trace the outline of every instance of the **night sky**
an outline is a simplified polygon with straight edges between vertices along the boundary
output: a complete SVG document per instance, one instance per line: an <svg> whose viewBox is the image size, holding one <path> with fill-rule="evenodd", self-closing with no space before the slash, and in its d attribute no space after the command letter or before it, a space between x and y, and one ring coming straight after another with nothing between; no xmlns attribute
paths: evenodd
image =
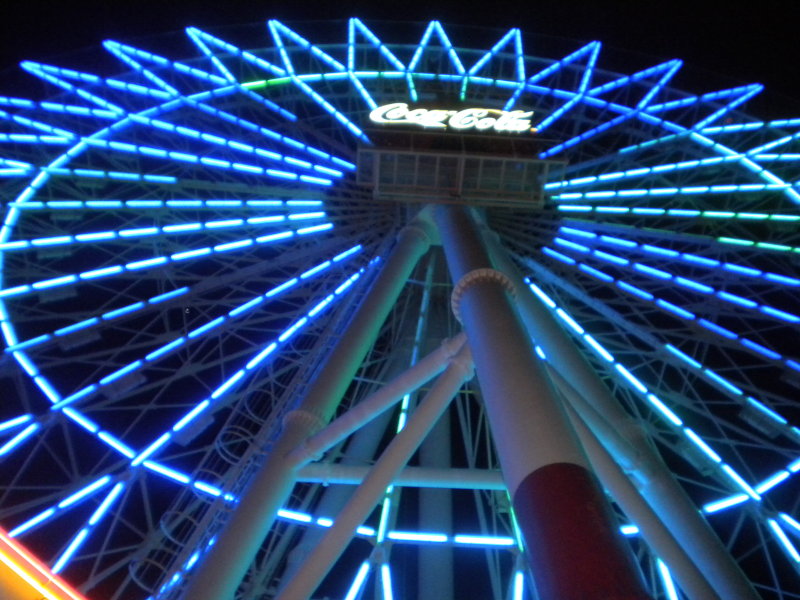
<svg viewBox="0 0 800 600"><path fill-rule="evenodd" d="M179 30L190 24L202 28L255 22L272 17L287 21L318 19L344 19L354 15L366 20L418 21L436 18L447 24L483 25L505 29L516 25L526 32L574 39L577 43L600 39L608 48L652 56L652 63L679 57L695 71L678 79L678 87L696 92L754 82L766 84L767 92L749 110L767 118L800 115L800 84L797 44L797 25L800 20L800 3L795 0L760 0L756 2L729 2L725 8L701 0L657 2L643 0L593 1L546 0L469 2L460 5L454 2L328 2L301 0L286 2L258 2L251 0L212 1L150 0L125 1L101 0L70 1L28 0L5 2L0 20L0 73L24 59L59 62L52 57L87 48L98 48L102 39L132 40L140 36ZM627 65L601 61L600 66L624 72ZM722 76L708 87L709 71ZM14 93L0 82L0 93Z"/></svg>

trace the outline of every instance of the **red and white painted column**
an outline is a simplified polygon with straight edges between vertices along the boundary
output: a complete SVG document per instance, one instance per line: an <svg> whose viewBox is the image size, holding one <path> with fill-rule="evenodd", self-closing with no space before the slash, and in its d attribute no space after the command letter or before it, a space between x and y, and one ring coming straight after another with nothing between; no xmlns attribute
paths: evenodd
<svg viewBox="0 0 800 600"><path fill-rule="evenodd" d="M529 291L516 267L501 247L497 236L482 229L490 255L497 266L514 281L519 294L516 304L528 332L544 350L556 386L631 480L647 503L714 590L716 594L710 595L699 590L700 583L690 583L689 578L681 575L681 568L667 560L667 553L648 540L660 558L666 561L685 593L692 598L735 598L739 600L756 600L760 597L740 567L667 467L645 433L625 411L555 318L535 295ZM639 526L647 541L646 527ZM628 518L636 519L625 509ZM606 486L613 496L614 490Z"/></svg>
<svg viewBox="0 0 800 600"><path fill-rule="evenodd" d="M503 474L523 537L540 600L643 600L649 598L629 550L625 546L607 502L585 456L560 402L534 352L531 341L509 298L512 286L507 277L493 268L474 220L465 207L440 205L435 210L435 218L454 283L453 306L466 331Z"/></svg>

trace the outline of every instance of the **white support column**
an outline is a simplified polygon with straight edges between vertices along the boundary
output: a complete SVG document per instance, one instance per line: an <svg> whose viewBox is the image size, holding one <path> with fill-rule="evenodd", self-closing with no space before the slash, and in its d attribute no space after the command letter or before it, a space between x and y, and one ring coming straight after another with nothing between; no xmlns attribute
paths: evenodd
<svg viewBox="0 0 800 600"><path fill-rule="evenodd" d="M610 510L560 402L535 354L529 337L518 317L508 296L510 282L506 276L494 269L473 218L464 207L439 205L435 210L435 217L455 288L453 294L454 310L462 321L473 353L480 387L504 476L526 546L530 566L541 600L638 600L648 598L629 549L625 547Z"/></svg>
<svg viewBox="0 0 800 600"><path fill-rule="evenodd" d="M584 403L575 405L581 416L613 457L634 479L639 491L661 520L703 573L720 598L743 600L758 600L759 596L702 515L677 482L644 432L625 411L553 316L535 295L525 285L516 267L492 235L487 235L487 240L493 259L501 270L511 278L517 291L517 305L529 334L541 345L553 369L578 392ZM614 435L604 435L603 431L614 432Z"/></svg>
<svg viewBox="0 0 800 600"><path fill-rule="evenodd" d="M449 361L466 342L466 336L461 333L456 336L442 342L441 346L422 359L388 383L340 416L323 429L304 441L286 457L287 461L298 467L305 465L354 432L382 412L390 408L407 394L414 391L445 369Z"/></svg>
<svg viewBox="0 0 800 600"><path fill-rule="evenodd" d="M357 527L361 525L383 496L386 490L413 454L464 382L472 376L472 363L469 348L463 347L451 361L450 366L439 376L431 389L409 419L405 428L395 436L343 510L336 518L334 524L278 596L276 600L308 600L355 534Z"/></svg>
<svg viewBox="0 0 800 600"><path fill-rule="evenodd" d="M384 412L354 432L343 447L344 455L335 463L324 462L307 464L298 471L297 483L306 482L319 483L323 484L319 500L314 507L314 516L332 518L341 511L351 497L356 485L360 484L366 474L368 464L374 460L384 434L393 421L391 412ZM287 546L291 548L288 554L286 567L280 578L288 580L302 565L308 555L324 536L326 529L321 527L304 527L298 540L287 540ZM328 473L328 467L344 468L347 473ZM313 472L309 478L305 476L306 469L320 469L319 473ZM273 553L275 560L280 561L285 555L279 551ZM364 470L357 475L349 470L352 469ZM346 485L329 485L341 483ZM352 479L346 476L355 475Z"/></svg>
<svg viewBox="0 0 800 600"><path fill-rule="evenodd" d="M454 600L454 571L453 548L448 545L423 545L419 546L417 596L420 600ZM418 498L419 526L421 531L437 531L449 534L453 528L453 492L445 487L435 488L427 486L419 490ZM451 456L450 413L445 412L436 424L430 435L425 439L420 448L419 455L420 463L434 470L446 471L451 464Z"/></svg>
<svg viewBox="0 0 800 600"><path fill-rule="evenodd" d="M428 249L432 240L428 223L417 218L400 232L397 242L348 327L298 406L286 416L282 430L265 460L244 493L232 516L215 543L201 562L183 596L187 600L231 600L274 522L278 511L288 498L295 481L296 468L285 458L301 442L328 423L351 381L377 336L385 320L418 260Z"/></svg>

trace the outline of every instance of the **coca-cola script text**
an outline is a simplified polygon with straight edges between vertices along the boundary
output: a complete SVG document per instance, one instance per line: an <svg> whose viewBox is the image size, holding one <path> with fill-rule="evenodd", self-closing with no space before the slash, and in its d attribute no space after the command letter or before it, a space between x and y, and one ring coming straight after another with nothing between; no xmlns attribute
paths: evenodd
<svg viewBox="0 0 800 600"><path fill-rule="evenodd" d="M458 110L411 108L405 103L391 103L376 108L370 112L370 120L375 123L386 124L408 124L428 128L488 131L519 133L536 131L531 126L532 111L513 110L509 111L487 108L470 108Z"/></svg>

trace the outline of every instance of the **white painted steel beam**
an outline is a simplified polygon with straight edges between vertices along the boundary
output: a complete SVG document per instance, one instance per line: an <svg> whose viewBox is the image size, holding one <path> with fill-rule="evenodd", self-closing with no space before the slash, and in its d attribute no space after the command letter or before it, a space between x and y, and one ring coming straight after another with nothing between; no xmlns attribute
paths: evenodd
<svg viewBox="0 0 800 600"><path fill-rule="evenodd" d="M418 218L401 230L396 244L384 262L378 275L347 328L296 409L286 415L282 430L265 460L243 494L236 509L215 543L203 559L183 596L187 600L232 600L239 586L273 524L278 512L290 495L295 482L296 470L294 465L286 460L286 455L330 420L419 259L430 247L432 236L429 224Z"/></svg>
<svg viewBox="0 0 800 600"><path fill-rule="evenodd" d="M300 568L279 594L276 600L308 600L335 562L344 551L358 528L367 518L384 494L387 488L406 464L464 382L472 376L472 362L469 348L465 346L451 360L450 366L439 376L426 396L407 421L406 427L394 437L341 513L335 518L334 523Z"/></svg>
<svg viewBox="0 0 800 600"><path fill-rule="evenodd" d="M405 466L390 484L399 487L407 487L443 489L488 490L504 491L506 489L500 471L480 469L461 469L418 467ZM370 466L346 465L335 463L311 463L301 468L297 474L297 482L350 485L359 485L369 473Z"/></svg>

